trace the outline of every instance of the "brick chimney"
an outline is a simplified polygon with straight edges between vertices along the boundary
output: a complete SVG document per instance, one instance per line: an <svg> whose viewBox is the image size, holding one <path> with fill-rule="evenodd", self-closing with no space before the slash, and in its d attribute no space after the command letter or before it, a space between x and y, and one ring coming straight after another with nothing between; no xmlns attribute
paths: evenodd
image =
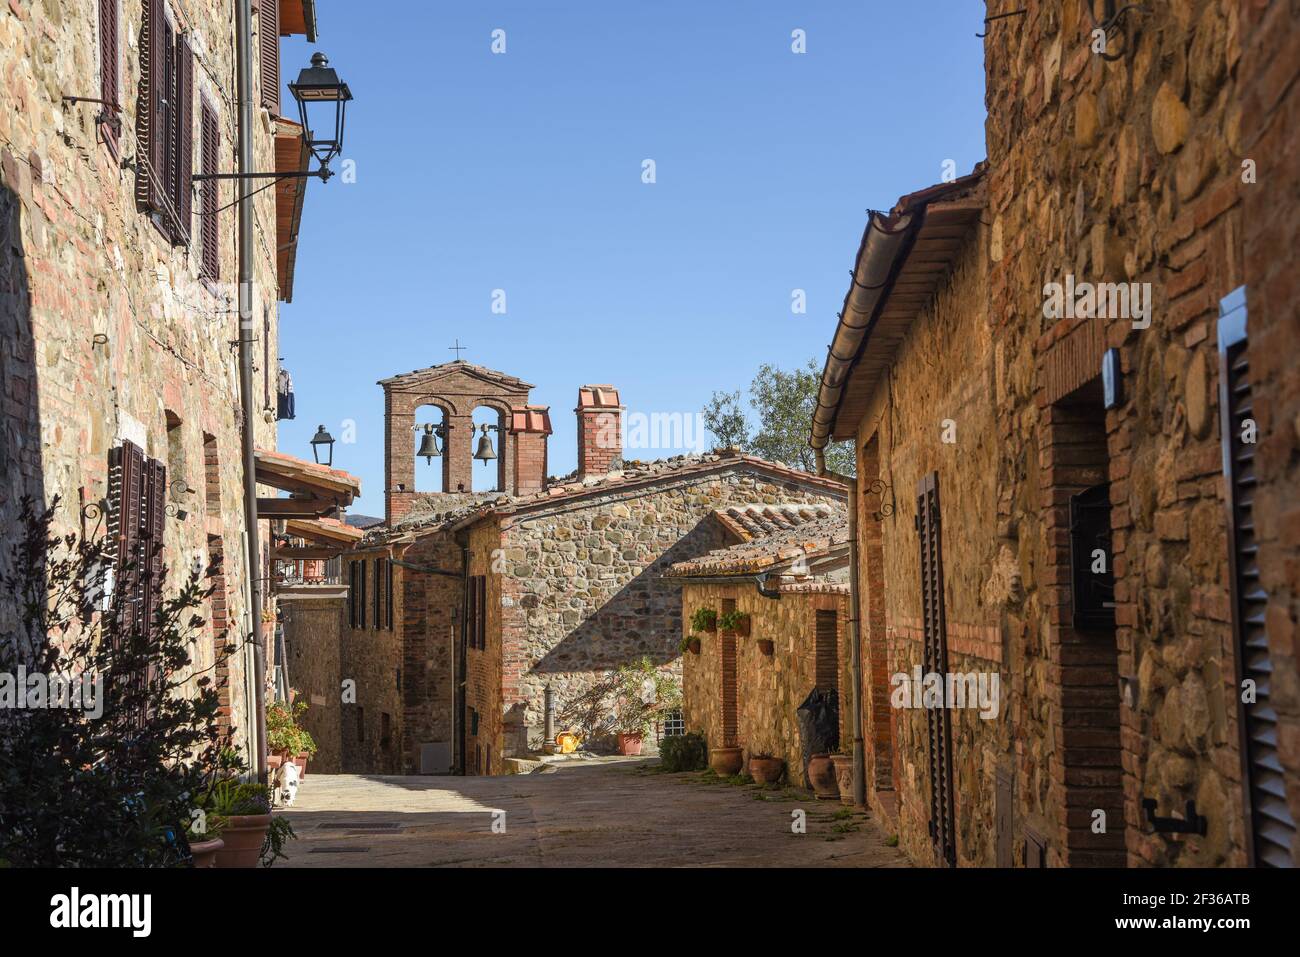
<svg viewBox="0 0 1300 957"><path fill-rule="evenodd" d="M578 432L578 479L603 475L615 468L622 468L622 408L617 390L611 385L587 385L580 387L578 405L576 409Z"/></svg>
<svg viewBox="0 0 1300 957"><path fill-rule="evenodd" d="M512 410L511 433L515 436L514 483L515 494L524 495L540 492L544 487L547 470L547 440L552 431L548 406L531 405Z"/></svg>

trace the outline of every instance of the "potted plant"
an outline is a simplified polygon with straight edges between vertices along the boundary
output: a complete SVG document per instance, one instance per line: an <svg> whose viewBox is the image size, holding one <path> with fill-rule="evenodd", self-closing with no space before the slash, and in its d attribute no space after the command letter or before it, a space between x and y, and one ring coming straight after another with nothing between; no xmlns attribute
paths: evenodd
<svg viewBox="0 0 1300 957"><path fill-rule="evenodd" d="M719 617L717 622L718 626L722 631L732 633L740 637L748 637L751 632L751 618L747 613L733 611L724 614Z"/></svg>
<svg viewBox="0 0 1300 957"><path fill-rule="evenodd" d="M675 678L657 669L649 658L643 657L637 664L621 666L613 675L614 699L614 729L617 735L619 753L625 755L641 755L644 738L651 733L654 720L659 713L679 707L681 700L681 689Z"/></svg>
<svg viewBox="0 0 1300 957"><path fill-rule="evenodd" d="M841 750L834 753L831 756L838 793L841 803L850 806L854 805L853 784L853 759L852 755Z"/></svg>
<svg viewBox="0 0 1300 957"><path fill-rule="evenodd" d="M770 657L774 655L774 639L759 638L756 642L758 648L764 656Z"/></svg>
<svg viewBox="0 0 1300 957"><path fill-rule="evenodd" d="M779 781L783 771L784 763L782 759L763 752L751 755L749 762L749 773L756 783L760 785L774 784Z"/></svg>
<svg viewBox="0 0 1300 957"><path fill-rule="evenodd" d="M679 645L679 650L683 653L700 654L701 648L701 639L695 634L684 636Z"/></svg>
<svg viewBox="0 0 1300 957"><path fill-rule="evenodd" d="M204 820L203 825L199 825L198 821L192 820L186 833L194 868L207 869L215 867L217 853L224 848L224 841L219 835L225 824L220 819ZM194 829L199 826L203 826L202 832Z"/></svg>
<svg viewBox="0 0 1300 957"><path fill-rule="evenodd" d="M709 755L709 765L718 777L728 778L738 774L743 766L744 760L743 748L737 747L710 748Z"/></svg>
<svg viewBox="0 0 1300 957"><path fill-rule="evenodd" d="M807 768L807 773L810 784L814 791L816 798L826 800L839 799L840 793L833 764L829 753L818 753L811 756Z"/></svg>
<svg viewBox="0 0 1300 957"><path fill-rule="evenodd" d="M268 868L276 860L284 857L283 848L288 840L297 836L286 818L272 816L270 790L266 785L243 782L234 777L225 777L215 783L200 803L209 826L219 827L223 846L215 851L215 867L220 868L253 868L260 861Z"/></svg>
<svg viewBox="0 0 1300 957"><path fill-rule="evenodd" d="M272 766L271 757L279 758L272 765L277 768L285 761L292 760L299 768L300 776L305 776L307 761L319 749L312 737L300 724L299 719L310 707L305 700L295 700L291 706L277 701L267 707L268 766Z"/></svg>
<svg viewBox="0 0 1300 957"><path fill-rule="evenodd" d="M692 615L691 622L692 632L716 633L718 626L718 615L714 609L706 608L699 608Z"/></svg>

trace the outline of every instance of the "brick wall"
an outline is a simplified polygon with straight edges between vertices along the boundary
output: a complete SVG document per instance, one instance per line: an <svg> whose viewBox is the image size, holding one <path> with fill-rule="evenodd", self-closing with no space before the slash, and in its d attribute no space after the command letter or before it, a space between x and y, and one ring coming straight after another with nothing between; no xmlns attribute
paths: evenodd
<svg viewBox="0 0 1300 957"><path fill-rule="evenodd" d="M318 750L311 760L311 773L338 773L343 771L344 735L354 733L355 727L345 728L341 690L342 666L342 632L346 619L347 601L338 588L319 586L319 596L313 596L305 589L280 596L284 641L290 685L299 694L295 701L307 701L308 709L300 721L318 745Z"/></svg>

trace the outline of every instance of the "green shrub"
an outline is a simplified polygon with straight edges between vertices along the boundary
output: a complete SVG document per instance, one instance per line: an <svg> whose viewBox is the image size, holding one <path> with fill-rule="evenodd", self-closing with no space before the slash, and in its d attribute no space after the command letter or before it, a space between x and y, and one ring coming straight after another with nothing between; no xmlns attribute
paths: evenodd
<svg viewBox="0 0 1300 957"><path fill-rule="evenodd" d="M696 771L706 769L708 759L706 742L702 734L695 732L679 735L667 736L662 739L659 746L662 769L667 772Z"/></svg>

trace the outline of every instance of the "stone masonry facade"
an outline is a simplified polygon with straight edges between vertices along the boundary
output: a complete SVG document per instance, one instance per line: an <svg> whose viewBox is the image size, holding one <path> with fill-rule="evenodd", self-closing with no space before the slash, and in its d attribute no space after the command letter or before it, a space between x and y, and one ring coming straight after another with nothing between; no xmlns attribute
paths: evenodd
<svg viewBox="0 0 1300 957"><path fill-rule="evenodd" d="M935 754L924 713L883 709L881 677L919 662L924 640L918 485L937 475L949 671L999 674L1003 701L997 721L953 710L949 757L957 864L1020 866L1242 866L1255 860L1266 815L1300 820L1300 683L1295 648L1300 381L1290 357L1297 332L1292 250L1296 218L1293 134L1297 34L1293 4L1203 0L1130 11L1107 37L1106 57L1097 53L1088 4L1029 4L1025 15L992 28L985 47L988 159L976 178L981 215L960 237L960 250L898 344L885 351L892 389L880 385L851 422L862 492L858 503L868 780L873 805L897 816L901 847L919 863L937 860L932 832ZM1241 617L1230 556L1242 540L1230 517L1224 439L1249 423L1258 428L1251 483L1271 679L1265 720L1242 701ZM1074 496L1100 486L1108 491L1107 557L1113 580L1113 626L1079 625L1071 554ZM1046 286L1069 275L1079 282L1150 283L1150 326L1120 318L1056 318L1045 309ZM1241 286L1245 286L1252 423L1223 416L1221 334ZM1266 720L1282 795L1264 806L1251 791L1242 723ZM1182 817L1188 800L1205 819L1205 835L1156 832L1147 819L1149 800L1160 815ZM1107 409L1103 362L1113 349L1118 392Z"/></svg>
<svg viewBox="0 0 1300 957"><path fill-rule="evenodd" d="M0 12L0 68L6 97L0 112L0 238L4 251L0 285L0 381L6 426L0 437L0 522L11 529L23 494L45 504L60 500L59 528L80 528L82 504L99 502L107 495L109 450L127 440L167 467L168 500L187 516L166 518L163 554L174 575L219 559L223 563L204 636L195 647L195 670L213 667L221 629L247 620L243 566L242 471L237 373L231 345L239 336L234 210L217 213L216 269L205 270L200 249L203 203L195 197L186 242L175 242L136 204L145 170L138 133L147 0L106 4L64 0L12 0ZM192 143L199 164L202 108L211 108L219 137L218 163L222 171L233 169L236 134L233 18L228 4L214 0L152 4L193 52ZM258 446L274 449L278 298L275 193L268 191L255 199L257 248L253 316L259 390ZM246 754L251 677L244 655L236 655L217 670L226 679L224 719L237 729ZM107 139L101 104L65 102L64 96L104 98L106 91L122 105L116 145ZM273 124L265 107L254 138L257 168L275 168ZM116 90L104 78L106 49L117 54ZM103 34L105 8L117 15L115 35ZM218 190L223 205L234 197L231 186ZM259 103L264 100L260 74L255 81ZM253 44L262 46L259 16Z"/></svg>

